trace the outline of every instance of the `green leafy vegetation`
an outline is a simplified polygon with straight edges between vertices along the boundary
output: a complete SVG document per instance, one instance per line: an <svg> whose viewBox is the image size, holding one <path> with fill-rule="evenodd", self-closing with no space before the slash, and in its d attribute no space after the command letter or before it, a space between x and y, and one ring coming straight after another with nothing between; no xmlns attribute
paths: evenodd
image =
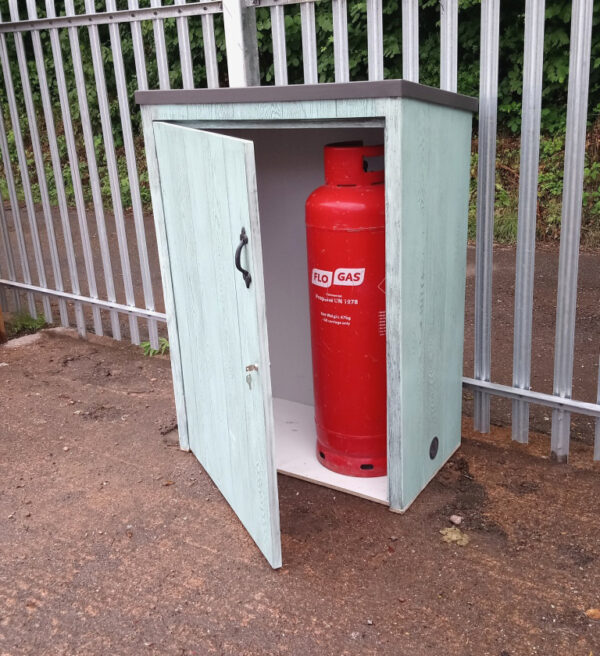
<svg viewBox="0 0 600 656"><path fill-rule="evenodd" d="M538 238L550 240L559 237L569 59L571 0L546 0L538 226ZM498 107L499 130L497 180L496 240L507 242L515 241L517 220L519 165L519 140L523 70L524 2L501 4ZM584 185L583 220L583 242L589 245L600 245L600 156L599 151L600 77L600 0L594 0L589 106L589 126ZM458 27L459 56L458 91L465 94L479 95L480 24L481 0L461 0ZM99 28L111 122L110 131L114 139L120 189L125 209L131 206L130 183L127 171L113 63L113 55L107 25ZM87 28L78 30L97 163L106 210L112 209L107 162ZM419 13L420 79L423 84L438 86L440 65L439 0L421 0ZM138 86L130 27L122 23L120 31L142 200L145 210L150 212L150 197L139 115L132 96ZM59 30L64 68L85 201L92 204L89 174L81 127L77 92L67 30ZM367 80L366 0L348 0L348 31L350 79ZM402 77L402 0L385 0L383 11L385 78ZM58 138L59 152L68 202L74 206L75 198L59 99L57 80L48 31L40 33ZM315 2L319 80L326 83L334 81L333 26L330 0ZM290 84L303 83L300 6L287 4L285 11L288 75ZM24 39L33 96L39 123L46 176L52 204L57 204L57 191L45 130L36 68L31 39L26 35ZM256 10L261 83L274 84L270 11L265 7ZM14 40L9 36L6 40L29 171L35 171ZM201 16L188 19L195 85L206 86ZM179 88L182 82L176 19L167 19L164 25L171 88ZM141 22L149 87L158 88L158 72L151 20ZM18 196L23 200L16 151L4 84L0 84L0 93ZM223 20L221 14L215 14L215 34L220 83L228 85ZM31 176L34 202L40 202L39 185L33 172ZM3 169L0 165L0 192L5 200L8 192ZM470 214L470 236L474 235L475 197L473 193ZM8 17L8 0L0 0L1 16ZM37 0L38 16L45 17L45 2ZM84 13L84 0L75 0L76 13ZM127 0L117 0L117 9L127 9ZM97 1L97 11L104 10L104 2ZM25 18L25 2L21 5L21 18ZM472 164L476 173L476 155ZM473 128L476 142L477 125Z"/></svg>
<svg viewBox="0 0 600 656"><path fill-rule="evenodd" d="M542 129L545 134L559 131L565 127L570 35L571 0L549 0L546 4ZM516 134L520 129L524 36L525 2L503 2L501 8L498 105L498 115L501 132ZM481 0L459 0L458 42L459 46L458 92L474 96L479 96L480 21ZM438 87L440 74L439 0L420 0L419 20L420 82ZM368 75L366 23L366 0L348 0L348 32L350 76L351 80L366 80ZM402 15L401 0L387 0L383 5L384 56L385 78L402 78ZM317 30L318 68L320 82L334 82L333 29L330 2L318 2L315 7ZM286 7L286 35L289 83L303 83L301 51L301 26L299 6ZM600 34L597 28L600 23L600 0L594 0L589 115L591 123L600 113ZM264 84L274 83L270 15L268 9L258 9L257 23L261 70Z"/></svg>
<svg viewBox="0 0 600 656"><path fill-rule="evenodd" d="M6 324L7 336L10 339L37 332L48 325L44 317L40 315L36 318L25 312L10 314L6 319Z"/></svg>
<svg viewBox="0 0 600 656"><path fill-rule="evenodd" d="M169 352L169 343L167 339L163 337L159 337L159 349L154 349L149 341L145 341L140 343L140 347L142 350L144 355L148 357L152 357L156 355L164 355Z"/></svg>
<svg viewBox="0 0 600 656"><path fill-rule="evenodd" d="M540 143L540 154L536 229L538 241L552 241L558 239L560 232L562 200L565 135L564 130L552 135L542 135ZM505 136L498 140L496 175L496 207L494 233L496 241L500 243L515 243L517 236L520 142L519 137ZM582 222L582 243L589 247L600 248L600 119L588 130L583 185ZM472 155L471 178L471 198L469 216L469 239L475 239L476 217L477 155L475 150Z"/></svg>

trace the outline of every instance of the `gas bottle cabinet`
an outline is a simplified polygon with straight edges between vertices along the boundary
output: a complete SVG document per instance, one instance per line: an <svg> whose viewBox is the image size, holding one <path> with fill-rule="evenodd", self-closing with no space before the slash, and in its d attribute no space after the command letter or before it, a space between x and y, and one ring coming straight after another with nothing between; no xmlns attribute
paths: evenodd
<svg viewBox="0 0 600 656"><path fill-rule="evenodd" d="M194 453L273 567L281 566L277 471L386 504L394 511L403 513L460 444L464 307L471 127L477 100L404 81L393 81L209 90L138 91L135 99L141 105L149 175L167 315L180 444ZM323 147L332 142L384 143L385 177L385 276L380 285L385 301L387 388L387 477L355 478L332 472L317 462L309 315L309 290L304 212L307 196L323 183ZM352 369L346 380L338 381L340 394L352 392Z"/></svg>

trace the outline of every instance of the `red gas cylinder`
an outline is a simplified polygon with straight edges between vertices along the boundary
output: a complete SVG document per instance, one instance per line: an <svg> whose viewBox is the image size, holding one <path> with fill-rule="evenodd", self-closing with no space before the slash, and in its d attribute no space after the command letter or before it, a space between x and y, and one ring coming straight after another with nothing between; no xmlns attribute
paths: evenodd
<svg viewBox="0 0 600 656"><path fill-rule="evenodd" d="M342 474L364 477L383 476L387 470L386 443L386 341L385 296L385 212L384 171L366 171L365 158L383 155L383 146L362 146L362 142L327 145L324 150L326 184L313 192L306 201L306 219L315 415L317 434L317 457L325 467Z"/></svg>

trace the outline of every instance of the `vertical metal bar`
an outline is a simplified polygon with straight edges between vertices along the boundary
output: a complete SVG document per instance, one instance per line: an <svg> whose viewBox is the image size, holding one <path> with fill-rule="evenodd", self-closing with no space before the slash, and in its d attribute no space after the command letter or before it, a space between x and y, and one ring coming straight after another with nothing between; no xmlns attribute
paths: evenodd
<svg viewBox="0 0 600 656"><path fill-rule="evenodd" d="M332 0L333 27L334 53L335 82L349 82L348 37L347 18L347 0Z"/></svg>
<svg viewBox="0 0 600 656"><path fill-rule="evenodd" d="M163 20L161 19L156 19L152 21L154 35L156 55L158 71L159 83L161 89L170 89L169 70ZM151 0L151 7L160 7L162 4L162 0Z"/></svg>
<svg viewBox="0 0 600 656"><path fill-rule="evenodd" d="M475 326L475 342L474 375L475 379L489 381L491 365L491 327L494 218L498 78L499 28L499 0L488 0L481 5L481 39L478 178L476 252ZM489 432L490 416L490 398L488 393L477 390L474 394L474 428L481 432Z"/></svg>
<svg viewBox="0 0 600 656"><path fill-rule="evenodd" d="M128 170L132 170L135 180L135 200L132 186L132 200L143 282L144 296L146 304L150 303L153 309L154 303L145 237L145 229L139 193L139 186L131 129L121 50L119 37L119 50L118 55L114 55L116 73L118 59L122 83L117 85L119 97L123 97L127 113L124 112L124 106L121 102L121 119L126 147L126 155ZM170 86L163 20L154 20L153 24L160 89L167 90ZM177 24L183 80L185 88L193 88L193 77L192 73L188 25L187 19L185 19L185 34L186 44L182 50L180 18ZM148 320L149 340L153 348L158 348L159 339L156 320ZM162 0L151 0L151 6L156 7L161 6ZM139 82L142 72L136 60L136 72ZM138 48L143 56L143 48L140 31ZM189 72L185 73L186 66L184 62L186 55L189 60ZM107 0L109 8L114 8L114 0ZM147 88L147 79L142 79L142 88ZM184 4L186 0L176 0L176 4ZM113 44L113 53L116 41L112 37L111 31L111 40ZM216 64L216 49L215 51L215 66ZM183 51L187 49L187 56ZM187 83L186 87L186 75L188 75Z"/></svg>
<svg viewBox="0 0 600 656"><path fill-rule="evenodd" d="M440 18L441 22L440 31L440 88L448 91L457 92L458 44L458 0L440 0Z"/></svg>
<svg viewBox="0 0 600 656"><path fill-rule="evenodd" d="M300 4L302 43L303 66L304 80L304 84L318 84L317 54L315 18L314 2L305 2Z"/></svg>
<svg viewBox="0 0 600 656"><path fill-rule="evenodd" d="M286 46L284 6L279 5L270 6L271 25L275 82L276 85L288 85L288 80Z"/></svg>
<svg viewBox="0 0 600 656"><path fill-rule="evenodd" d="M132 36L134 57L138 89L141 90L148 90L147 74L143 39L140 21L131 20L130 25ZM138 0L128 0L128 9L137 9L139 6Z"/></svg>
<svg viewBox="0 0 600 656"><path fill-rule="evenodd" d="M46 127L46 131L53 169L61 219L68 221L68 212L60 159L57 146L55 129L44 60L42 53L41 39L39 31L32 31L31 34L39 86ZM51 253L56 288L60 291L64 291L64 285L57 246L53 219L50 213L50 220L46 225ZM69 326L69 319L66 301L59 299L59 308L62 326ZM38 17L35 8L35 0L28 0L28 17L32 19ZM32 14L31 10L32 2L34 10Z"/></svg>
<svg viewBox="0 0 600 656"><path fill-rule="evenodd" d="M109 27L116 83L126 160L135 229L145 305L148 310L155 310L150 268L149 264L143 212L139 187L139 182L133 137L126 79L122 53L120 32L118 23L111 23ZM154 348L158 348L158 334L156 320L148 319L148 325L150 340ZM107 11L116 11L116 0L106 0Z"/></svg>
<svg viewBox="0 0 600 656"><path fill-rule="evenodd" d="M419 37L418 0L402 0L402 54L403 78L415 82L419 82Z"/></svg>
<svg viewBox="0 0 600 656"><path fill-rule="evenodd" d="M57 28L49 30L54 61L57 84L59 95L72 182L74 191L76 210L83 250L83 255L90 298L98 298L93 258L87 223L87 217L79 168L79 159L76 147L68 94L63 65L62 51ZM92 313L95 333L99 335L103 334L102 322L99 308L92 306ZM55 16L54 0L46 0L47 16ZM76 314L78 309L76 305Z"/></svg>
<svg viewBox="0 0 600 656"><path fill-rule="evenodd" d="M570 399L572 391L575 321L576 311L578 266L582 204L585 146L589 85L593 0L574 0L572 6L565 154L561 225L557 303L553 394ZM569 450L570 426L570 413L554 409L552 419L551 454L559 462L567 461Z"/></svg>
<svg viewBox="0 0 600 656"><path fill-rule="evenodd" d="M0 285L0 320L2 311L7 312L9 311L8 303L7 300L6 291L3 285ZM2 271L0 267L0 275L2 275Z"/></svg>
<svg viewBox="0 0 600 656"><path fill-rule="evenodd" d="M368 48L368 74L369 80L382 80L384 77L383 54L383 29L382 0L367 0L367 26Z"/></svg>
<svg viewBox="0 0 600 656"><path fill-rule="evenodd" d="M22 89L29 129L43 213L47 235L52 269L56 288L60 291L64 290L51 209L45 170L37 124L37 119L32 94L22 33L16 31L14 38ZM62 298L59 302L59 309L62 326L68 326L69 321L66 302ZM15 22L19 21L19 11L15 0L9 0L9 9L11 20ZM52 323L52 316L49 299L45 297L44 301L45 316L48 323Z"/></svg>
<svg viewBox="0 0 600 656"><path fill-rule="evenodd" d="M255 12L253 8L246 7L244 0L223 0L223 15L227 56L227 68L230 87L258 86L260 82Z"/></svg>
<svg viewBox="0 0 600 656"><path fill-rule="evenodd" d="M10 116L12 125L27 213L30 229L36 267L39 283L42 288L47 286L43 259L36 218L25 150L20 125L20 114L17 107L16 98L10 67L5 35L0 33L0 61L4 79ZM20 249L22 257L27 258L24 237L20 224L20 216L17 237L22 244ZM36 318L37 314L33 295L29 299L29 308L32 316ZM51 321L51 315L49 303L47 298L44 302L44 309L47 320ZM15 194L13 209L19 204ZM29 276L29 267L26 263L27 271Z"/></svg>
<svg viewBox="0 0 600 656"><path fill-rule="evenodd" d="M600 416L595 421L595 431L594 452L593 459L596 461L600 461ZM600 358L599 356L598 367L597 396L597 402L600 406Z"/></svg>
<svg viewBox="0 0 600 656"><path fill-rule="evenodd" d="M213 14L204 14L201 16L202 24L203 42L204 48L205 64L207 79L207 84L208 88L219 88L219 78L216 47L214 28L214 18Z"/></svg>
<svg viewBox="0 0 600 656"><path fill-rule="evenodd" d="M0 111L0 148L2 155L3 165L6 177L14 227L16 235L22 276L24 282L31 284L31 278L28 259L24 237L14 177L10 160L10 153L6 134L7 134L2 113ZM32 316L36 316L35 300L32 293L28 293L27 298L29 311ZM21 308L20 296L16 293L16 299L17 309Z"/></svg>
<svg viewBox="0 0 600 656"><path fill-rule="evenodd" d="M103 62L98 29L97 25L89 25L88 29L96 87L106 158L117 237L125 294L126 304L135 307L135 302L124 217L120 189L118 169L115 151ZM131 313L128 317L130 330L130 339L135 345L140 342L138 321ZM94 0L85 0L86 13L95 14ZM65 0L69 12L73 11L73 0Z"/></svg>
<svg viewBox="0 0 600 656"><path fill-rule="evenodd" d="M112 35L116 34L118 41L118 55L112 54L115 62L115 75L122 80L117 85L119 97L124 97L124 102L120 104L124 141L126 145L126 158L128 170L132 171L136 185L131 185L135 227L141 268L145 303L154 309L154 302L145 235L145 228L139 193L139 184L129 114L129 110L120 41L118 31L111 31L111 40L114 53L114 45L117 41ZM159 76L159 89L170 89L164 30L164 25L162 21L153 21L153 29L156 47L156 54ZM158 348L159 340L156 320L148 319L149 340L153 348ZM140 61L143 56L143 45L140 31L137 49L141 52ZM136 58L136 72L139 82L142 75L141 67L138 67ZM147 82L144 65L142 84L143 88L147 88ZM151 6L161 6L161 0L151 0ZM114 7L114 0L107 0L110 7ZM119 73L117 76L117 63L119 68ZM128 109L124 114L124 107Z"/></svg>
<svg viewBox="0 0 600 656"><path fill-rule="evenodd" d="M545 0L526 0L525 21L521 143L517 247L516 262L513 361L513 386L524 389L530 389L534 272L539 155L544 34ZM522 443L528 442L529 424L529 403L515 399L512 403L512 439Z"/></svg>
<svg viewBox="0 0 600 656"><path fill-rule="evenodd" d="M103 269L106 292L108 300L115 302L116 298L112 268L110 249L105 220L103 203L88 104L78 32L78 27L68 28L68 33L76 87L91 190ZM45 78L44 60L38 33L32 32L38 70L43 71ZM114 339L121 340L121 335L118 311L111 310L109 314L111 323L111 331ZM57 187L61 211L68 215L64 190L61 176L60 183ZM48 124L52 124L52 137L55 141L52 108L48 100L45 106L46 120ZM37 16L35 0L27 0L31 19ZM53 157L55 176L61 175L57 150ZM73 9L72 3L67 2L66 7L67 12ZM56 150L55 144L50 143L52 149Z"/></svg>
<svg viewBox="0 0 600 656"><path fill-rule="evenodd" d="M176 19L182 76L183 86L184 89L194 89L193 69L190 45L188 17L180 17ZM182 5L186 4L186 0L175 0L175 5Z"/></svg>
<svg viewBox="0 0 600 656"><path fill-rule="evenodd" d="M143 90L148 89L147 73L143 40L140 21L132 21L130 24L132 36L137 82L138 89ZM149 338L152 348L158 349L159 345L157 326L156 321L149 319L148 324ZM134 9L138 8L138 0L128 0L128 5L129 9Z"/></svg>
<svg viewBox="0 0 600 656"><path fill-rule="evenodd" d="M0 195L0 233L2 236L3 248L5 256L5 260L7 265L7 278L12 281L16 281L16 271L8 227L4 206L4 200ZM16 290L12 290L13 298L16 309L20 309L20 298ZM1 291L4 295L2 299L3 307L6 311L8 309L6 297L3 286Z"/></svg>
<svg viewBox="0 0 600 656"><path fill-rule="evenodd" d="M44 55L43 55L40 35L38 31L32 31L32 39L38 77L43 110L54 177L66 255L67 259L67 265L71 287L73 293L80 293L79 277L77 267L74 247L72 239L70 220L64 184L62 166L58 149L52 104L47 81ZM85 321L82 303L74 303L75 318L78 331L81 335L85 335ZM28 0L29 12L29 17L34 19L37 15L34 0ZM33 14L30 12L33 5Z"/></svg>

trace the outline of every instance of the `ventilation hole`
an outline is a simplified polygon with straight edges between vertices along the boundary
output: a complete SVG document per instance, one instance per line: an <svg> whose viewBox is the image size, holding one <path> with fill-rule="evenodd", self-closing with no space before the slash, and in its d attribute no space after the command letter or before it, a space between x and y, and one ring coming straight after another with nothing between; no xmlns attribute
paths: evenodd
<svg viewBox="0 0 600 656"><path fill-rule="evenodd" d="M431 442L429 450L429 455L431 460L435 459L436 456L438 452L439 444L439 440L437 436L436 435Z"/></svg>
<svg viewBox="0 0 600 656"><path fill-rule="evenodd" d="M372 464L363 464L359 467L363 470L372 470L374 467L374 465Z"/></svg>
<svg viewBox="0 0 600 656"><path fill-rule="evenodd" d="M322 459L325 459L325 455L324 453L320 451L319 454Z"/></svg>

